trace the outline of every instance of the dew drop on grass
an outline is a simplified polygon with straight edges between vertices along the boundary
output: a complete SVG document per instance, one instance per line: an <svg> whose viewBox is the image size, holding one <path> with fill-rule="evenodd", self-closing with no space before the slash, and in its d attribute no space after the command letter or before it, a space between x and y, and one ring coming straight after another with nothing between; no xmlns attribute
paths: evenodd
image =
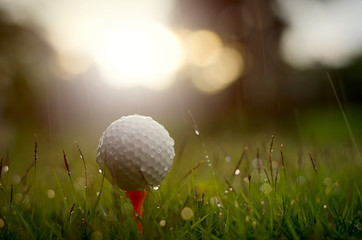
<svg viewBox="0 0 362 240"><path fill-rule="evenodd" d="M186 207L182 209L181 213L181 217L185 220L190 220L193 216L193 211L190 207Z"/></svg>
<svg viewBox="0 0 362 240"><path fill-rule="evenodd" d="M161 227L165 227L166 223L166 221L164 219L160 221L159 224Z"/></svg>
<svg viewBox="0 0 362 240"><path fill-rule="evenodd" d="M227 194L228 194L228 190L225 190L224 193Z"/></svg>
<svg viewBox="0 0 362 240"><path fill-rule="evenodd" d="M7 165L3 167L2 171L5 173L7 173L9 171L9 167Z"/></svg>
<svg viewBox="0 0 362 240"><path fill-rule="evenodd" d="M234 173L235 176L236 174L236 176L240 174L240 170L238 169L236 169Z"/></svg>
<svg viewBox="0 0 362 240"><path fill-rule="evenodd" d="M100 171L98 172L102 174L103 173L102 169L97 170Z"/></svg>
<svg viewBox="0 0 362 240"><path fill-rule="evenodd" d="M231 157L230 156L226 156L225 158L225 162L230 162L231 161Z"/></svg>
<svg viewBox="0 0 362 240"><path fill-rule="evenodd" d="M5 222L1 217L0 219L0 229L4 227L5 226Z"/></svg>
<svg viewBox="0 0 362 240"><path fill-rule="evenodd" d="M157 186L153 186L153 190L157 190L156 191L160 188L160 185L155 185Z"/></svg>
<svg viewBox="0 0 362 240"><path fill-rule="evenodd" d="M49 199L53 199L55 197L55 193L53 189L49 189L46 191L46 195Z"/></svg>
<svg viewBox="0 0 362 240"><path fill-rule="evenodd" d="M196 135L200 135L199 131L195 129L195 133Z"/></svg>
<svg viewBox="0 0 362 240"><path fill-rule="evenodd" d="M327 209L327 205L324 205L324 209Z"/></svg>

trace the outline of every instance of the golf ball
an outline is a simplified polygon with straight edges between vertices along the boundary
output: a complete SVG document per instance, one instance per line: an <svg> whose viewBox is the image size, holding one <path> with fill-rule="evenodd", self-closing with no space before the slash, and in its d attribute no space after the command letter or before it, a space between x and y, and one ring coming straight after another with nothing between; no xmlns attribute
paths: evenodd
<svg viewBox="0 0 362 240"><path fill-rule="evenodd" d="M175 154L174 149L174 141L170 136L167 130L160 124L150 117L135 115L128 115L120 118L112 123L103 133L100 139L97 151L97 158L96 160L101 168L105 165L108 169L115 183L122 189L128 191L134 191L145 190L147 185L156 186L160 184L162 180L166 177L171 168Z"/></svg>

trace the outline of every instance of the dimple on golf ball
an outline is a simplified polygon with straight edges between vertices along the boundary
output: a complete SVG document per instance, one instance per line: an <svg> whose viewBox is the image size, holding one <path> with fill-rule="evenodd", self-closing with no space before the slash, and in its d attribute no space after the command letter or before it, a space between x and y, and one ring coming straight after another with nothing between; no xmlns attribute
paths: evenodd
<svg viewBox="0 0 362 240"><path fill-rule="evenodd" d="M108 169L115 183L122 189L128 191L136 191L145 190L146 185L156 186L160 184L162 180L166 177L172 166L175 154L174 147L174 141L170 136L167 130L160 124L150 117L135 115L128 115L120 118L112 123L103 133L100 139L97 151L97 161L101 168L105 165Z"/></svg>

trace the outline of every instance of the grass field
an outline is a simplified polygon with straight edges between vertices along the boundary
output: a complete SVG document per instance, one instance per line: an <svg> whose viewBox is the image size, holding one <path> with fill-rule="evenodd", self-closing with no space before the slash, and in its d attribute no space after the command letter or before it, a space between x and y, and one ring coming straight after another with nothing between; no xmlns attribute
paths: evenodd
<svg viewBox="0 0 362 240"><path fill-rule="evenodd" d="M93 156L95 149L82 148L82 141L79 142L81 154L76 144L70 142L65 145L65 156L61 151L43 147L41 139L34 141L31 137L27 138L29 149L21 153L5 153L1 161L0 218L0 239L281 239L362 239L362 215L361 176L362 168L351 144L331 143L325 146L302 146L277 135L247 139L236 139L223 142L217 141L214 138L193 134L186 138L176 140L176 156L172 170L160 186L150 186L145 202L142 223L144 231L143 235L137 232L137 224L133 219L132 205L123 192L116 187L100 173Z"/></svg>

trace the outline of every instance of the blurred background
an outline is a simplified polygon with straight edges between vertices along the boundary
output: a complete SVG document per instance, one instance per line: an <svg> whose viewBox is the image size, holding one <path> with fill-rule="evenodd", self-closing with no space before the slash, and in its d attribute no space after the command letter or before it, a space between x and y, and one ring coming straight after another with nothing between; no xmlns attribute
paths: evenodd
<svg viewBox="0 0 362 240"><path fill-rule="evenodd" d="M39 140L51 145L58 143L71 145L76 138L83 145L92 147L92 154L103 130L113 121L124 115L135 114L149 115L164 125L177 140L182 138L185 131L194 131L188 111L192 112L203 134L215 137L221 141L225 135L234 138L264 133L271 134L274 129L279 133L292 138L323 142L336 141L350 141L350 136L328 77L329 73L356 139L362 139L361 123L362 119L362 17L360 13L362 2L358 0L273 0L161 0L147 1L105 0L52 1L42 0L0 0L0 147L2 156L6 150L21 151L25 140L32 149L32 134L37 133Z"/></svg>

